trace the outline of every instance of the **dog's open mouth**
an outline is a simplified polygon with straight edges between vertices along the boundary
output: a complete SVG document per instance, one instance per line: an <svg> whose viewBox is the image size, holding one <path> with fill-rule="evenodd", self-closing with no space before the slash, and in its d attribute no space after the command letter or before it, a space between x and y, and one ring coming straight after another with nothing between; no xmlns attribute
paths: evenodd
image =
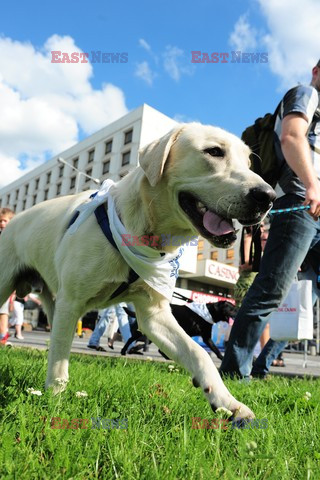
<svg viewBox="0 0 320 480"><path fill-rule="evenodd" d="M199 233L217 247L226 248L230 246L236 239L237 232L234 228L231 220L223 217L213 211L208 209L206 206L190 193L182 192L179 195L179 202L182 209L189 218Z"/></svg>

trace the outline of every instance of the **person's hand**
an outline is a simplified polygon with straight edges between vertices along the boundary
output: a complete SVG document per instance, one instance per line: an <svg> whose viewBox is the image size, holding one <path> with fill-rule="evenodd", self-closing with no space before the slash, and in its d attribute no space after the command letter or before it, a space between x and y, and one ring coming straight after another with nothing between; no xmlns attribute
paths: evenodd
<svg viewBox="0 0 320 480"><path fill-rule="evenodd" d="M310 205L310 210L309 208L308 213L315 219L313 220L318 220L318 219L320 215L320 182L318 182L308 188L307 187L305 201L304 200L303 205Z"/></svg>

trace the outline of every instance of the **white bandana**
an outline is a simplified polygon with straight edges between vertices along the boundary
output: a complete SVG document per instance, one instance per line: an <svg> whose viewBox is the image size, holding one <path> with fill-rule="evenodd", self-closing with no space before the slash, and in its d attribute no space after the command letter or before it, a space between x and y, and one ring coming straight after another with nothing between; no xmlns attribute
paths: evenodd
<svg viewBox="0 0 320 480"><path fill-rule="evenodd" d="M185 305L189 308L210 324L214 324L212 317L206 305L207 304L201 303L191 302L193 303L188 303Z"/></svg>
<svg viewBox="0 0 320 480"><path fill-rule="evenodd" d="M109 191L114 182L110 180L105 180L99 191L92 200L81 205L76 209L80 212L74 223L69 227L68 231L70 235L74 234L82 223L90 216L99 205L107 202L109 223L113 238L121 254L128 265L152 288L171 301L172 296L178 274L179 266L179 259L183 252L183 247L180 247L178 252L162 254L158 251L148 246L128 245L123 245L123 239L128 233L118 216L115 207L113 198Z"/></svg>

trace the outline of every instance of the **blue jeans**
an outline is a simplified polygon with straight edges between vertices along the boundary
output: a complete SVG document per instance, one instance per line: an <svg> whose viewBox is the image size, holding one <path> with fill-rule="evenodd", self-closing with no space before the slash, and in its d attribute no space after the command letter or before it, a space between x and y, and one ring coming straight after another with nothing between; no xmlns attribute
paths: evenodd
<svg viewBox="0 0 320 480"><path fill-rule="evenodd" d="M269 369L272 363L286 346L288 342L284 341L276 341L270 338L269 340L260 353L253 366L251 374L254 376L265 376L269 371ZM298 276L301 281L303 279L312 281L312 301L314 305L318 297L320 297L320 291L317 287L317 274L310 265L309 268L304 272L299 272Z"/></svg>
<svg viewBox="0 0 320 480"><path fill-rule="evenodd" d="M260 353L254 364L251 372L252 376L259 376L263 377L267 375L269 371L270 367L272 363L278 356L286 346L288 342L286 341L275 341L270 338Z"/></svg>
<svg viewBox="0 0 320 480"><path fill-rule="evenodd" d="M89 340L88 345L98 347L100 344L100 340L103 335L104 334L111 319L115 313L115 308L112 306L101 311L100 315L99 320Z"/></svg>
<svg viewBox="0 0 320 480"><path fill-rule="evenodd" d="M102 337L113 315L117 316L119 327L124 343L126 343L131 336L130 327L128 321L128 317L120 303L119 305L109 307L103 310L100 316L99 321L94 330L89 340L88 345L93 346L99 346L101 337Z"/></svg>
<svg viewBox="0 0 320 480"><path fill-rule="evenodd" d="M320 264L320 222L316 221L305 211L298 211L276 215L272 219L269 235L260 266L260 270L242 303L232 328L226 352L220 368L221 373L246 377L250 375L252 367L253 351L268 321L269 314L276 310L286 296L301 264L309 251L318 264ZM286 208L303 203L302 198L292 194L288 194L275 201L274 208Z"/></svg>

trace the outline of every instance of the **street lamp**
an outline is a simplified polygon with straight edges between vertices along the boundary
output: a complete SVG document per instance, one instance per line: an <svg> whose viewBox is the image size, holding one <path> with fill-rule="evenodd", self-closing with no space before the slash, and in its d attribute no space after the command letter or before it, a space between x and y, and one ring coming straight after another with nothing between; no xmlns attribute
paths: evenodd
<svg viewBox="0 0 320 480"><path fill-rule="evenodd" d="M58 157L57 161L68 166L72 169L76 171L76 176L75 193L78 193L79 189L80 177L82 175L88 178L89 178L97 184L99 185L100 184L100 180L91 176L86 173L81 171L66 161L61 157Z"/></svg>

